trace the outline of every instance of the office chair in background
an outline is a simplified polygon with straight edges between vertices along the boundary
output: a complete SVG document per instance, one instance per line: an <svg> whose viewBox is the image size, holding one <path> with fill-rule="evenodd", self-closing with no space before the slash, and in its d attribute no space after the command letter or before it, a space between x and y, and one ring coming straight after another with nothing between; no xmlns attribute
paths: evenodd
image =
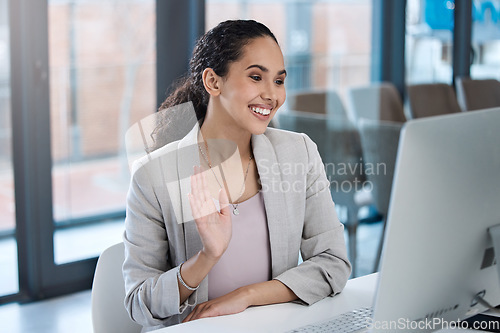
<svg viewBox="0 0 500 333"><path fill-rule="evenodd" d="M124 306L125 290L122 272L122 265L124 261L124 243L118 243L106 249L100 256L98 260L95 272L91 296L91 305L92 321L94 333L109 333L113 332L128 333L139 333L143 327L131 320Z"/></svg>
<svg viewBox="0 0 500 333"><path fill-rule="evenodd" d="M288 109L290 110L315 114L327 115L327 122L330 123L340 119L343 121L348 117L347 112L341 99L337 92L332 90L305 90L296 92L287 97L288 101Z"/></svg>
<svg viewBox="0 0 500 333"><path fill-rule="evenodd" d="M403 124L395 122L386 122L363 119L358 122L363 152L363 162L365 166L366 178L372 188L371 194L373 203L379 214L381 214L383 221L383 228L379 242L376 258L373 270L375 272L378 270L383 244L391 192L394 175L396 161L400 134ZM369 166L375 172L367 172Z"/></svg>
<svg viewBox="0 0 500 333"><path fill-rule="evenodd" d="M362 119L380 120L384 121L405 122L406 120L403 103L399 93L394 85L388 82L382 82L378 83L374 83L366 86L352 88L348 89L349 107L352 115L351 118L355 121Z"/></svg>
<svg viewBox="0 0 500 333"><path fill-rule="evenodd" d="M422 84L408 85L407 88L409 107L413 118L418 118L441 115L461 112L453 87L447 84L439 83L434 83L430 84Z"/></svg>
<svg viewBox="0 0 500 333"><path fill-rule="evenodd" d="M500 81L494 79L474 80L467 77L456 78L456 88L458 101L463 111L468 111L492 108L495 107L500 107Z"/></svg>
<svg viewBox="0 0 500 333"><path fill-rule="evenodd" d="M359 220L359 209L370 203L370 198L359 200L356 189L360 190L365 179L361 172L361 167L354 167L360 163L362 154L359 135L355 126L345 119L328 122L327 116L319 114L310 114L298 111L290 111L278 114L281 128L292 131L307 134L317 145L324 164L329 181L333 183L330 189L334 201L339 212L339 218L346 228L349 242L349 258L353 268L352 277L356 276L357 243L356 238L356 233L359 223L368 222L369 218ZM355 168L354 172L338 172L339 165Z"/></svg>
<svg viewBox="0 0 500 333"><path fill-rule="evenodd" d="M292 111L293 110L318 114L326 114L327 102L327 90L304 90L293 93L289 95L291 96L287 96L289 107Z"/></svg>
<svg viewBox="0 0 500 333"><path fill-rule="evenodd" d="M366 178L361 168L362 162L362 150L360 138L358 131L354 125L350 122L338 122L335 127L329 126L327 134L327 147L328 152L324 162L326 166L327 176L331 182L331 186L330 190L335 204L345 208L345 213L338 216L343 222L348 234L349 244L348 242L350 260L352 265L352 277L357 277L357 230L360 223L373 222L371 217L360 219L360 208L364 206L368 206L372 204L372 200L371 193L364 193L364 185ZM350 171L344 173L342 169L345 165Z"/></svg>

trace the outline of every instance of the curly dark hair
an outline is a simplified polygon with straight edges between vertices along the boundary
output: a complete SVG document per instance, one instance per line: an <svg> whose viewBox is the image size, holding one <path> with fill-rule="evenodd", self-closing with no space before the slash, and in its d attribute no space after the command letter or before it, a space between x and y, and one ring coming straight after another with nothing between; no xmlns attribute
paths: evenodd
<svg viewBox="0 0 500 333"><path fill-rule="evenodd" d="M220 23L214 28L205 33L196 43L189 65L189 73L177 83L177 87L160 106L159 111L169 107L191 101L196 112L196 117L201 122L206 115L209 96L204 87L202 75L205 68L212 68L217 75L223 77L228 73L230 63L238 60L242 55L244 46L248 44L252 39L260 37L270 37L278 43L277 39L271 31L263 24L253 20L229 20Z"/></svg>
<svg viewBox="0 0 500 333"><path fill-rule="evenodd" d="M271 37L278 44L277 40L273 33L263 24L252 20L229 20L222 22L202 36L195 45L189 67L189 73L181 81L177 83L177 87L166 99L158 109L161 110L176 105L191 101L194 107L198 121L202 122L207 110L209 95L204 88L202 77L203 71L207 68L211 68L218 76L223 77L227 75L230 63L239 60L242 55L243 47L256 38L261 37Z"/></svg>
<svg viewBox="0 0 500 333"><path fill-rule="evenodd" d="M192 123L191 128L197 120L201 127L206 114L210 94L205 90L202 77L203 71L207 68L211 68L220 77L226 76L229 70L229 64L240 59L243 53L243 47L256 38L263 37L270 37L279 45L275 36L266 26L253 20L228 20L221 23L207 32L196 42L190 62L188 74L173 84L167 97L158 110L163 111L158 118L156 127L151 135L154 145L146 150L150 152L159 148L168 143L182 138L183 128L179 129L179 120L184 120L181 127L187 126ZM164 110L190 101L195 109L196 121L193 114L178 114ZM172 130L170 123L176 122L176 129Z"/></svg>

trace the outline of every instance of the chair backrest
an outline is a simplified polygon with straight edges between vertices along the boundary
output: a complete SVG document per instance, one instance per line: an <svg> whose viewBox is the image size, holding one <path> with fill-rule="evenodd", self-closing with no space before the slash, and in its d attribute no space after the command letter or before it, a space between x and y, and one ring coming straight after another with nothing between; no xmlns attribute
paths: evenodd
<svg viewBox="0 0 500 333"><path fill-rule="evenodd" d="M394 85L389 82L379 82L366 86L351 88L348 90L349 102L349 108L354 120L356 121L363 118L366 119L387 121L402 122L406 122L406 117L404 113L404 106L400 94Z"/></svg>
<svg viewBox="0 0 500 333"><path fill-rule="evenodd" d="M290 111L286 112L277 112L280 128L287 130L306 134L315 142L322 157L324 157L327 152L326 148L327 136L327 118L325 114L316 114L297 111Z"/></svg>
<svg viewBox="0 0 500 333"><path fill-rule="evenodd" d="M127 333L139 333L143 327L131 320L124 306L125 290L122 272L122 265L124 261L124 243L118 243L106 249L101 255L98 260L93 281L91 308L94 333L110 333L114 332Z"/></svg>
<svg viewBox="0 0 500 333"><path fill-rule="evenodd" d="M382 122L362 119L358 124L363 152L363 157L364 169L367 180L372 187L372 198L378 212L386 216L388 211L397 155L400 134L402 127L402 123L392 122Z"/></svg>
<svg viewBox="0 0 500 333"><path fill-rule="evenodd" d="M334 201L339 205L349 207L355 207L354 194L356 190L360 190L365 179L362 173L360 164L362 155L360 139L357 129L351 122L346 119L339 119L331 122L326 115L311 114L295 111L278 113L281 126L284 129L306 134L316 143L325 167L326 174L332 184L330 188Z"/></svg>
<svg viewBox="0 0 500 333"><path fill-rule="evenodd" d="M458 101L463 111L467 111L478 110L496 107L500 107L500 81L493 79L475 80L463 77L465 78L457 78L456 82L457 96Z"/></svg>
<svg viewBox="0 0 500 333"><path fill-rule="evenodd" d="M307 112L321 114L325 114L327 105L326 96L326 91L307 90L309 91L300 91L289 95L288 100L291 109L303 112Z"/></svg>
<svg viewBox="0 0 500 333"><path fill-rule="evenodd" d="M326 114L333 118L346 117L347 114L341 99L339 95L335 91L329 90L308 90L306 91L300 91L290 95L288 98L289 109L302 112L321 114Z"/></svg>
<svg viewBox="0 0 500 333"><path fill-rule="evenodd" d="M433 83L431 84L421 84L409 85L407 86L408 100L413 118L418 118L462 112L458 104L456 96L452 86L442 83Z"/></svg>

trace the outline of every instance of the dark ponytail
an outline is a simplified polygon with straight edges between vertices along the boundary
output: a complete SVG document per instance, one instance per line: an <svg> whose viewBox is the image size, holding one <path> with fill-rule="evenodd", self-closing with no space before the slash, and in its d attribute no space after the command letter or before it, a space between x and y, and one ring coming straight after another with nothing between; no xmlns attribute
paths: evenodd
<svg viewBox="0 0 500 333"><path fill-rule="evenodd" d="M160 106L159 111L187 102L192 102L195 111L196 117L201 126L207 111L207 107L209 99L209 95L204 88L202 77L203 71L207 68L212 68L217 75L223 77L227 75L230 63L239 60L242 55L243 47L256 38L261 37L270 37L278 43L273 33L264 24L251 20L228 20L221 23L203 35L197 42L194 48L192 57L189 66L189 73L175 85L173 91ZM157 128L153 134L155 137L155 149L162 140L160 136L164 133L166 129ZM160 121L159 127L164 127L168 126L169 121Z"/></svg>

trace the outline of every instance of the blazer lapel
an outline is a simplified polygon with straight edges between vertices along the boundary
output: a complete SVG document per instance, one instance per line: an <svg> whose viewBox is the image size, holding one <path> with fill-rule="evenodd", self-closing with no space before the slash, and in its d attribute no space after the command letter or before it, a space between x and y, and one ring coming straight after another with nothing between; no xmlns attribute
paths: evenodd
<svg viewBox="0 0 500 333"><path fill-rule="evenodd" d="M179 182L181 211L181 218L178 222L183 224L185 234L186 250L186 260L197 254L201 250L203 246L197 230L191 210L188 195L191 191L191 187L190 176L194 173L193 166L200 165L197 142L199 127L198 123L196 123L192 130L179 142L177 153L177 170Z"/></svg>
<svg viewBox="0 0 500 333"><path fill-rule="evenodd" d="M272 266L272 277L275 277L287 270L288 246L288 241L286 229L286 224L288 220L285 194L280 189L281 181L281 167L277 159L273 146L265 134L260 135L252 135L252 139L253 153L255 158L260 179L262 186L262 190L264 199L267 218L270 242Z"/></svg>

